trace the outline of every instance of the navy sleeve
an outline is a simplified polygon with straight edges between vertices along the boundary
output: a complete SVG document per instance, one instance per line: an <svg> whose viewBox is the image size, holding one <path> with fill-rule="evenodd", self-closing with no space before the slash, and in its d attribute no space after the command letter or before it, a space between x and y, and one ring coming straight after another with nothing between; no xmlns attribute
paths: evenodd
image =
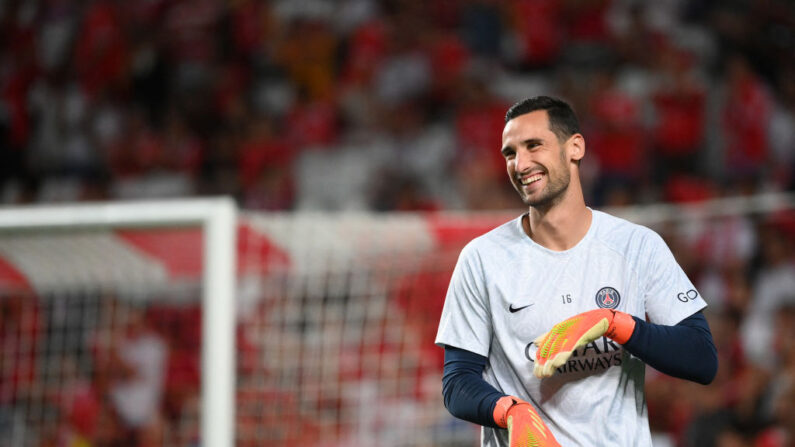
<svg viewBox="0 0 795 447"><path fill-rule="evenodd" d="M692 381L705 385L711 383L717 372L718 364L717 353L708 324L702 313L698 312L683 320L675 326L667 326L650 323L635 317L636 325L632 335L624 347L628 351L662 373L675 377Z"/></svg>
<svg viewBox="0 0 795 447"><path fill-rule="evenodd" d="M495 428L499 428L493 420L493 412L497 401L504 395L484 380L482 376L488 358L472 352L446 345L442 383L442 392L445 406L451 414L458 418L481 425Z"/></svg>

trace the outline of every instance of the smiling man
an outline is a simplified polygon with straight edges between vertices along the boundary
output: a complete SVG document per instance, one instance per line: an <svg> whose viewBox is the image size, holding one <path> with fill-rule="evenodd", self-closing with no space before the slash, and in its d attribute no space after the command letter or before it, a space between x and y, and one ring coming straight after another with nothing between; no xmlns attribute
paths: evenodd
<svg viewBox="0 0 795 447"><path fill-rule="evenodd" d="M482 425L482 446L652 446L644 394L644 372L646 364L672 376L705 384L711 382L717 372L717 356L710 330L701 312L706 304L658 234L649 229L586 207L578 169L586 150L585 138L580 133L577 117L569 105L560 99L543 96L522 100L507 111L501 146L509 179L529 211L470 242L461 252L449 286L435 343L445 349L443 396L446 407L456 417Z"/></svg>

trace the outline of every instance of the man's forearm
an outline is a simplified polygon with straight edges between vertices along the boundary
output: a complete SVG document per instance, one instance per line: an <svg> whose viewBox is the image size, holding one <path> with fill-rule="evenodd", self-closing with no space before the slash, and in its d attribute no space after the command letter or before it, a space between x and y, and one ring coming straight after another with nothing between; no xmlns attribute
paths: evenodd
<svg viewBox="0 0 795 447"><path fill-rule="evenodd" d="M445 405L450 413L461 419L481 425L498 428L493 417L494 408L498 399L505 396L481 378L488 359L472 352L448 346L445 351L444 371L442 381L442 389Z"/></svg>
<svg viewBox="0 0 795 447"><path fill-rule="evenodd" d="M649 323L635 317L636 327L630 339L623 345L625 349L651 366L661 372L679 378L689 380L702 384L708 384L714 379L718 367L717 352L706 320L700 312L691 316L674 326L666 326Z"/></svg>

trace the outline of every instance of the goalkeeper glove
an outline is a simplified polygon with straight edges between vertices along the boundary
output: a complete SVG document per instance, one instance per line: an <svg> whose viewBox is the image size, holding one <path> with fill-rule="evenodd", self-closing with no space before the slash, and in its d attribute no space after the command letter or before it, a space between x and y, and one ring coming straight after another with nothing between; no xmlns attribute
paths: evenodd
<svg viewBox="0 0 795 447"><path fill-rule="evenodd" d="M509 447L560 447L551 432L531 405L524 401L512 396L504 396L498 400L493 413L496 424L501 427L509 429Z"/></svg>
<svg viewBox="0 0 795 447"><path fill-rule="evenodd" d="M620 344L626 343L633 333L635 326L635 321L629 314L608 309L595 309L574 316L555 325L551 330L537 338L535 342L538 347L534 369L534 375L539 378L549 377L554 374L556 368L566 363L574 350L604 335Z"/></svg>

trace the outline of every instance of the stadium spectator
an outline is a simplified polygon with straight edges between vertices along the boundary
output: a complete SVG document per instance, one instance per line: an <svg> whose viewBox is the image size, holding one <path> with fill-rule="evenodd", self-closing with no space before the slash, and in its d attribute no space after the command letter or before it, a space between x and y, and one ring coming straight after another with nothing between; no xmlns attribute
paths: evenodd
<svg viewBox="0 0 795 447"><path fill-rule="evenodd" d="M770 158L767 129L773 105L767 87L753 71L742 55L736 55L728 59L726 71L726 97L722 109L722 136L725 146L725 175L736 182L742 179L756 184L762 180L762 176L769 164Z"/></svg>
<svg viewBox="0 0 795 447"><path fill-rule="evenodd" d="M256 116L249 117L237 157L239 161L238 174L241 183L242 193L241 201L247 208L266 210L288 210L293 202L294 187L292 178L289 174L292 161L296 154L287 137L279 135L276 131L276 122L266 116Z"/></svg>
<svg viewBox="0 0 795 447"><path fill-rule="evenodd" d="M744 351L752 363L770 371L775 367L776 361L774 338L774 327L777 309L781 306L795 302L795 257L793 253L792 223L794 218L790 215L774 216L768 221L763 223L759 230L760 264L753 281L753 296L747 312L744 318L741 330L743 335Z"/></svg>
<svg viewBox="0 0 795 447"><path fill-rule="evenodd" d="M594 159L591 163L596 164L598 169L597 184L595 188L594 199L601 203L619 204L616 195L627 189L636 190L646 184L650 169L648 149L643 129L641 106L638 100L620 89L616 82L616 73L608 68L595 76L594 88L597 92L590 99L586 115L593 117L588 120L589 148Z"/></svg>
<svg viewBox="0 0 795 447"><path fill-rule="evenodd" d="M0 348L2 352L0 359L0 404L6 411L10 411L15 403L29 398L37 382L37 353L44 343L41 337L43 333L45 318L38 302L31 299L30 295L23 293L11 293L0 296Z"/></svg>
<svg viewBox="0 0 795 447"><path fill-rule="evenodd" d="M60 407L64 417L58 430L57 439L69 445L94 442L98 441L100 413L110 411L103 402L96 388L89 377L82 373L75 358L65 355L59 363L60 367L60 383L53 387L51 398L55 400Z"/></svg>
<svg viewBox="0 0 795 447"><path fill-rule="evenodd" d="M655 118L652 127L654 158L654 177L657 184L665 185L666 179L673 174L699 174L703 172L701 156L704 142L706 126L706 92L693 72L693 56L669 43L662 46L658 60L661 67L659 85L652 94L652 101Z"/></svg>
<svg viewBox="0 0 795 447"><path fill-rule="evenodd" d="M119 429L112 431L115 435L141 442L155 431L161 430L163 422L163 402L165 378L167 363L167 345L163 337L152 329L142 310L117 298L108 298L105 302L106 320L107 326L102 326L108 333L97 333L92 348L95 353L95 360L98 390L109 403L111 409L106 416L118 424Z"/></svg>

